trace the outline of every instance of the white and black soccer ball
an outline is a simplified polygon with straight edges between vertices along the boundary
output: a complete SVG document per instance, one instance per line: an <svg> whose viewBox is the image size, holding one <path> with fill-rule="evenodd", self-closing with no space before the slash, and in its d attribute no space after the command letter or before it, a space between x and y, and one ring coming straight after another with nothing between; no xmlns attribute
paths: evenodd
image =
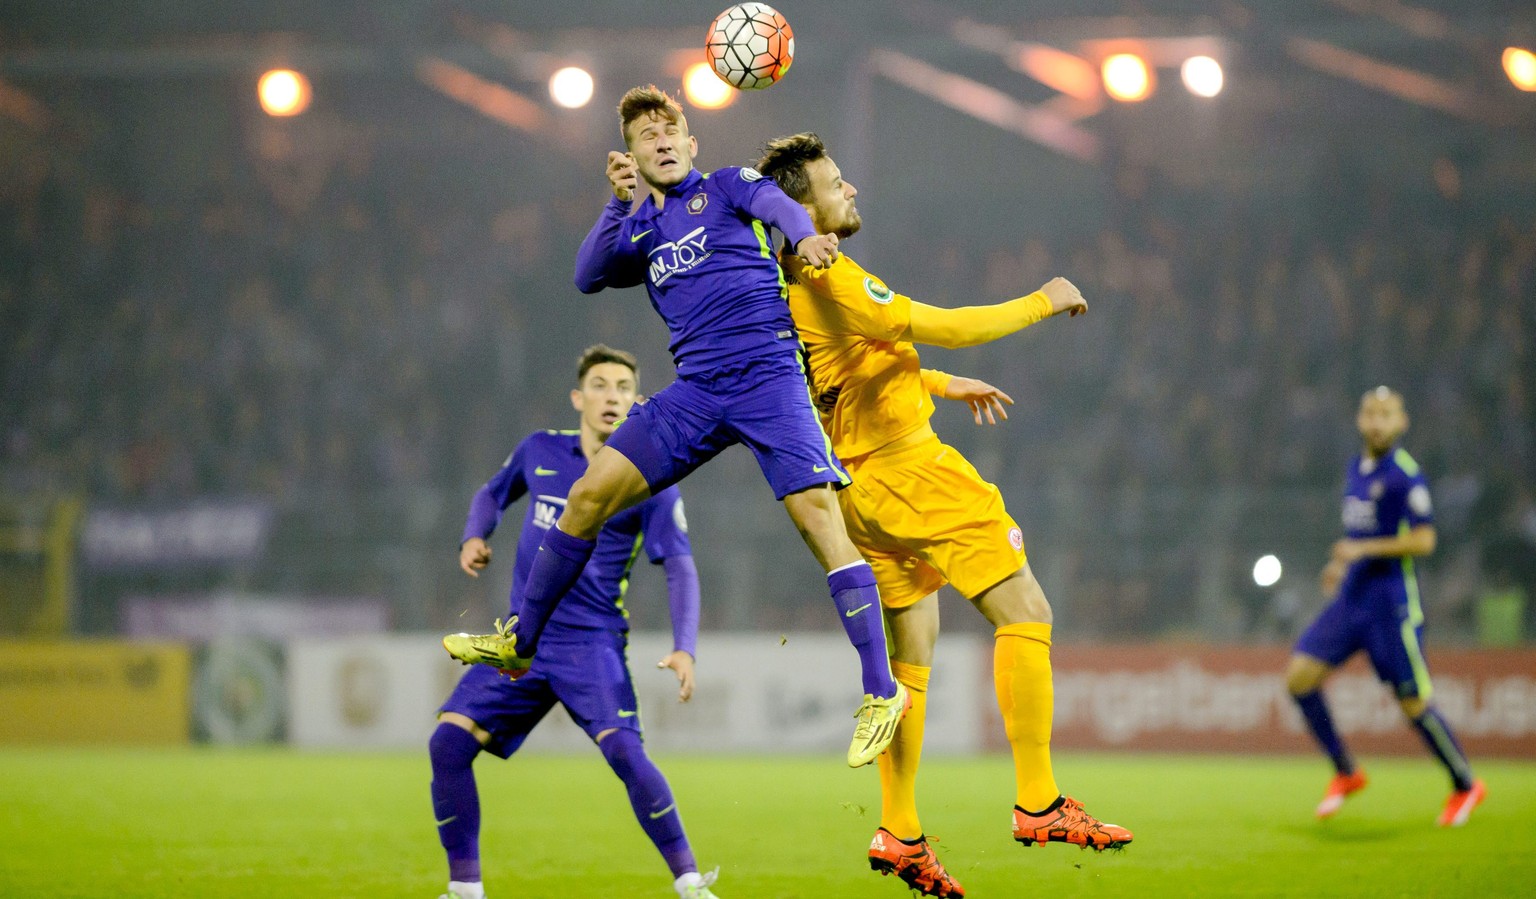
<svg viewBox="0 0 1536 899"><path fill-rule="evenodd" d="M748 2L731 6L719 14L710 25L706 42L706 59L717 76L732 86L744 90L757 90L771 86L783 77L790 67L795 50L793 31L784 16L765 3Z"/></svg>

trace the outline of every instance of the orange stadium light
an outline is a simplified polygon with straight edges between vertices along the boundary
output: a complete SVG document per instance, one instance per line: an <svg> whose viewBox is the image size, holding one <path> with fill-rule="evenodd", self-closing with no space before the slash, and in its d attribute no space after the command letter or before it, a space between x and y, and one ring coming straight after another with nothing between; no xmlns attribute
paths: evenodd
<svg viewBox="0 0 1536 899"><path fill-rule="evenodd" d="M1129 53L1118 53L1108 57L1103 61L1101 69L1105 90L1112 98L1125 102L1136 102L1146 99L1154 91L1153 74L1142 57Z"/></svg>
<svg viewBox="0 0 1536 899"><path fill-rule="evenodd" d="M1521 90L1529 92L1536 91L1536 53L1526 49L1512 46L1505 49L1502 57L1504 70L1512 83Z"/></svg>
<svg viewBox="0 0 1536 899"><path fill-rule="evenodd" d="M311 100L311 88L308 79L301 73L288 69L276 69L265 72L258 80L257 91L259 101L264 112L270 116L285 117L298 115L306 110Z"/></svg>
<svg viewBox="0 0 1536 899"><path fill-rule="evenodd" d="M688 66L683 75L683 86L684 94L689 103L697 108L709 110L725 108L735 101L737 91L718 77L707 62L698 62Z"/></svg>
<svg viewBox="0 0 1536 899"><path fill-rule="evenodd" d="M1181 78L1186 88L1191 94L1204 98L1212 98L1220 94L1224 86L1224 72L1219 62L1210 56L1194 56L1185 60L1181 66Z"/></svg>
<svg viewBox="0 0 1536 899"><path fill-rule="evenodd" d="M551 77L549 83L549 92L552 99L557 105L569 109L581 108L588 104L594 94L594 81L592 75L582 68L575 66L560 68Z"/></svg>

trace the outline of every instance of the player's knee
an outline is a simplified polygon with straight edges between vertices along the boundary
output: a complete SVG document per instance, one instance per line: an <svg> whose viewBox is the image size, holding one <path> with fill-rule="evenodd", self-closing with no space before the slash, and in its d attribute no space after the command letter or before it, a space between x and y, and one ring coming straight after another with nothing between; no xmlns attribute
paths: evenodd
<svg viewBox="0 0 1536 899"><path fill-rule="evenodd" d="M617 775L623 777L645 753L637 732L621 728L616 728L598 735L597 744L605 759Z"/></svg>
<svg viewBox="0 0 1536 899"><path fill-rule="evenodd" d="M481 744L471 731L457 723L444 721L439 723L429 740L429 755L434 767L462 768L470 766L481 748Z"/></svg>
<svg viewBox="0 0 1536 899"><path fill-rule="evenodd" d="M1288 691L1294 696L1304 696L1317 690L1321 685L1323 678L1316 665L1305 659L1293 656L1286 673L1286 683Z"/></svg>
<svg viewBox="0 0 1536 899"><path fill-rule="evenodd" d="M1427 710L1428 705L1427 701L1419 697L1407 697L1399 699L1400 707L1407 718L1411 720L1415 720L1422 716Z"/></svg>

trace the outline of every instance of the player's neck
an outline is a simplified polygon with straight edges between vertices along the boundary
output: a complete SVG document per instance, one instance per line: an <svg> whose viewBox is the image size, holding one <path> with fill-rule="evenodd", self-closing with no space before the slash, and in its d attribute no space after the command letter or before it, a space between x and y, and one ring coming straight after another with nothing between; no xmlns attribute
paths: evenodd
<svg viewBox="0 0 1536 899"><path fill-rule="evenodd" d="M580 446L585 458L590 462L606 442L606 438L599 435L583 424L579 436Z"/></svg>

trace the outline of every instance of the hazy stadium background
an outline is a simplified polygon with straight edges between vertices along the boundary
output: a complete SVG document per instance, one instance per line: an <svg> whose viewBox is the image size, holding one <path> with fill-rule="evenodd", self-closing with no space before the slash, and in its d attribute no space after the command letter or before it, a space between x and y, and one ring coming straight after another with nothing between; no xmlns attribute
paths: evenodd
<svg viewBox="0 0 1536 899"><path fill-rule="evenodd" d="M626 87L652 81L674 91L720 2L130 2L91 6L9 0L0 15L0 609L11 701L54 709L82 690L31 642L124 637L172 639L192 654L179 662L143 662L131 643L113 650L171 677L181 703L211 678L221 726L196 713L196 737L279 740L301 713L335 718L335 709L267 704L315 636L393 631L430 654L434 632L483 628L504 609L517 521L502 530L490 577L464 578L454 553L469 497L529 430L574 424L566 396L579 350L599 340L637 352L648 391L672 380L664 330L639 289L584 298L570 284L574 251L605 198L604 153L619 146L612 105ZM1523 2L1029 2L783 3L799 51L787 80L719 111L689 110L703 169L750 162L767 138L804 129L821 133L859 193L867 228L846 249L898 290L937 305L997 302L1064 274L1082 287L1092 311L971 352L924 351L929 364L996 383L1019 400L1006 426L976 429L962 407L942 409L937 427L1003 489L1057 614L1058 670L1069 679L1073 651L1152 642L1175 687L1208 670L1264 680L1320 600L1314 575L1338 529L1337 496L1360 392L1382 382L1404 392L1414 421L1406 443L1432 478L1441 546L1422 569L1433 661L1444 675L1493 659L1471 691L1499 689L1507 753L1529 753L1536 725L1531 639L1536 559L1536 94L1516 90L1499 63L1506 46L1536 48L1536 9ZM700 678L727 677L728 646L778 646L780 634L835 633L821 577L744 450L732 450L683 484L704 592ZM1094 66L1111 50L1141 51L1156 64L1156 93L1138 104L1064 95L1008 64L1026 57L1069 81L1079 69L1037 49L1042 44ZM302 115L272 118L257 104L256 78L278 66L302 71L314 92ZM664 579L641 571L628 601L638 630L666 629ZM545 81L568 63L593 72L597 94L580 110L554 106ZM1210 100L1184 90L1177 63L1195 52L1222 62L1226 89ZM983 621L952 595L943 610L953 652L984 652ZM985 744L987 681L980 663L971 744ZM1253 583L1254 560L1272 552L1285 568L1273 588ZM1197 645L1227 660L1177 668ZM1387 713L1388 744L1418 751ZM383 675L366 667L344 676L364 685Z"/></svg>

